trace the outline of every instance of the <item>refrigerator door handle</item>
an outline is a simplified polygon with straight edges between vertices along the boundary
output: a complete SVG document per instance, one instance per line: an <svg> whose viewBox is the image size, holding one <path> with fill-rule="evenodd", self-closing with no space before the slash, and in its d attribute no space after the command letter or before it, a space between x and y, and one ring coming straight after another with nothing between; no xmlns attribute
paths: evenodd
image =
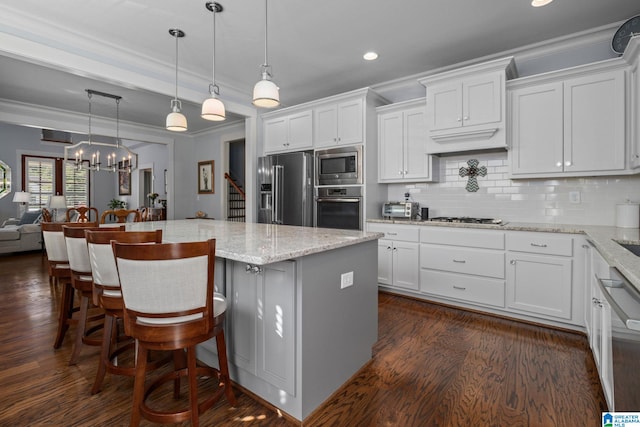
<svg viewBox="0 0 640 427"><path fill-rule="evenodd" d="M283 224L283 199L282 195L283 189L283 179L284 167L281 165L274 165L273 168L273 185L272 189L273 211L273 223L278 224Z"/></svg>

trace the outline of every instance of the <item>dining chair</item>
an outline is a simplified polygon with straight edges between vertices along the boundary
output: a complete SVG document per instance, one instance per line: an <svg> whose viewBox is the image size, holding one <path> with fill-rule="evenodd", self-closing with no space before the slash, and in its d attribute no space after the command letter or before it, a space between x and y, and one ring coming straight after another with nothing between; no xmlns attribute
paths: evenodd
<svg viewBox="0 0 640 427"><path fill-rule="evenodd" d="M63 230L63 226L76 227L84 227L97 226L97 223L73 223L63 222L59 223L49 222L41 222L41 228L47 256L48 267L50 284L55 285L62 283L62 289L58 319L58 326L53 348L57 349L61 346L67 331L70 324L76 324L78 319L73 317L73 312L78 310L74 308L74 291L71 282L71 272L67 250Z"/></svg>
<svg viewBox="0 0 640 427"><path fill-rule="evenodd" d="M98 230L124 231L124 226L110 227L86 226L90 223L74 223L82 226L72 226L66 225L62 226L71 274L71 284L80 301L80 305L76 327L76 334L69 364L73 365L77 363L83 344L97 346L101 345L103 338L94 338L93 334L104 326L104 313L101 311L90 316L89 311L92 307L93 279L85 234L86 230L100 231Z"/></svg>
<svg viewBox="0 0 640 427"><path fill-rule="evenodd" d="M50 211L46 208L42 208L42 222L52 222L52 215Z"/></svg>
<svg viewBox="0 0 640 427"><path fill-rule="evenodd" d="M100 224L105 224L108 216L112 215L115 216L117 223L136 222L141 222L141 218L140 211L133 209L134 210L118 209L113 210L105 210L102 214L100 220Z"/></svg>
<svg viewBox="0 0 640 427"><path fill-rule="evenodd" d="M98 221L99 213L96 207L77 206L79 207L73 207L68 209L66 213L66 221L69 222L76 211L78 215L76 222L90 222L91 218L92 211L94 215L94 221Z"/></svg>
<svg viewBox="0 0 640 427"><path fill-rule="evenodd" d="M230 384L224 333L224 322L227 305L225 297L214 292L215 238L208 241L146 245L112 242L121 288L124 305L124 325L126 334L136 339L138 344L132 411L130 425L138 426L142 417L155 423L176 423L189 420L193 426L199 426L199 414L212 407L224 394L233 407L237 403ZM168 411L147 404L147 399L164 383L174 380L174 398L179 397L180 379L185 375L188 379L189 405L187 409ZM161 375L145 387L147 351L159 349L174 350L174 371ZM218 351L218 369L196 363L196 345L215 337ZM216 391L209 397L198 402L197 376L215 377Z"/></svg>
<svg viewBox="0 0 640 427"><path fill-rule="evenodd" d="M105 231L85 230L85 236L87 243L90 263L93 276L93 293L94 303L105 311L105 318L101 354L95 380L91 391L93 395L100 391L106 372L117 375L135 376L135 365L124 365L117 359L126 351L134 348L132 339L118 340L117 323L119 319L123 319L123 303L119 280L112 248L111 241L116 241L124 243L145 243L150 244L162 242L162 230L148 231ZM157 368L168 360L159 360L148 365L149 370Z"/></svg>

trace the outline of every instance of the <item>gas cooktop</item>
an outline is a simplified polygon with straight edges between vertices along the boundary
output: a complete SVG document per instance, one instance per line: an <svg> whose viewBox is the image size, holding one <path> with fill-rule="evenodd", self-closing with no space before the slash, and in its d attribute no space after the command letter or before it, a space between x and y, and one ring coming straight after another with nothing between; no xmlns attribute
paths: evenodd
<svg viewBox="0 0 640 427"><path fill-rule="evenodd" d="M428 220L431 221L439 222L460 223L485 224L502 224L502 220L498 219L490 218L484 218L462 217L435 217Z"/></svg>

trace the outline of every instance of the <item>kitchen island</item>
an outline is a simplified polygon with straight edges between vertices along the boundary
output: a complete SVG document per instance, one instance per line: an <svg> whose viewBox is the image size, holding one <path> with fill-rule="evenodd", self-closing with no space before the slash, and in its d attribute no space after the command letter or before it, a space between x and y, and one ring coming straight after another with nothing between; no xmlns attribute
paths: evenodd
<svg viewBox="0 0 640 427"><path fill-rule="evenodd" d="M163 240L167 242L201 241L216 238L216 288L227 295L228 306L226 330L231 376L235 382L297 420L302 421L372 358L372 345L377 341L377 240L382 234L372 232L219 221L178 220L127 224L127 230L163 230ZM215 341L199 345L198 358L215 367L217 362Z"/></svg>

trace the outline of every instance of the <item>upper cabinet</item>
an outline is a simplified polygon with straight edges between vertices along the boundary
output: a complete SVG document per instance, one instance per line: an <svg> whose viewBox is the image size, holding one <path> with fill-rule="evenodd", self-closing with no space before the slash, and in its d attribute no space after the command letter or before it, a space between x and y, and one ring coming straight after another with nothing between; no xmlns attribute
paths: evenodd
<svg viewBox="0 0 640 427"><path fill-rule="evenodd" d="M383 106L377 108L378 118L378 156L379 168L378 179L379 183L404 182L421 182L438 180L438 158L428 154L426 143L427 137L424 99L410 101Z"/></svg>
<svg viewBox="0 0 640 427"><path fill-rule="evenodd" d="M271 118L264 118L264 153L270 153L284 151L293 151L313 148L313 137L312 114L312 110L307 110L301 112L283 115Z"/></svg>
<svg viewBox="0 0 640 427"><path fill-rule="evenodd" d="M375 108L389 102L368 88L364 88L342 94L262 114L263 132L263 150L264 154L305 150L343 145L365 144L368 138L376 138Z"/></svg>
<svg viewBox="0 0 640 427"><path fill-rule="evenodd" d="M630 120L629 149L629 158L630 167L635 169L640 167L640 36L631 38L623 55L623 59L630 65L629 74L629 111L628 117L633 118Z"/></svg>
<svg viewBox="0 0 640 427"><path fill-rule="evenodd" d="M315 125L314 138L316 148L344 145L359 144L363 142L364 129L363 110L364 99L359 98L342 102L329 104L320 106L314 109L314 117Z"/></svg>
<svg viewBox="0 0 640 427"><path fill-rule="evenodd" d="M512 178L623 174L626 168L625 155L626 150L625 137L626 132L625 83L626 74L624 62L616 61L595 66L584 66L561 72L551 73L541 77L523 79L509 83L510 105L510 131L511 149L509 153Z"/></svg>
<svg viewBox="0 0 640 427"><path fill-rule="evenodd" d="M507 148L505 126L506 104L506 80L516 77L515 65L512 57L510 57L430 76L418 81L426 87L426 121L428 137L426 142L428 152L434 154L482 149Z"/></svg>

